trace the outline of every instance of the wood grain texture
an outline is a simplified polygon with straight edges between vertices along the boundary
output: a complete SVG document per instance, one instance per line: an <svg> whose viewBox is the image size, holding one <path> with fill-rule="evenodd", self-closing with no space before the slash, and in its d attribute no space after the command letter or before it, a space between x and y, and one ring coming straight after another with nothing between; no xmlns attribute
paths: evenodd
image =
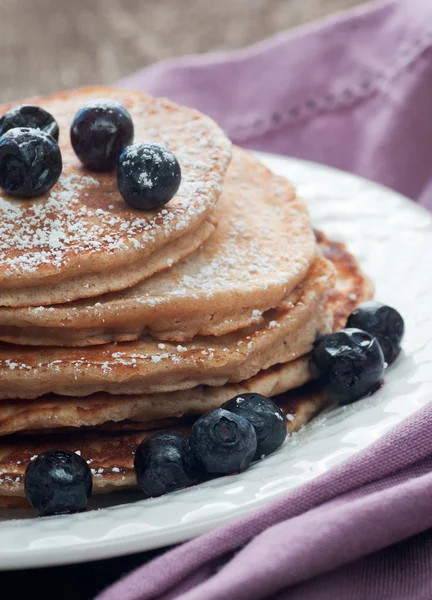
<svg viewBox="0 0 432 600"><path fill-rule="evenodd" d="M8 101L35 94L44 94L67 88L91 84L110 83L123 76L152 62L171 56L225 49L238 48L255 42L280 31L362 3L363 0L226 0L93 0L0 0L0 101Z"/></svg>

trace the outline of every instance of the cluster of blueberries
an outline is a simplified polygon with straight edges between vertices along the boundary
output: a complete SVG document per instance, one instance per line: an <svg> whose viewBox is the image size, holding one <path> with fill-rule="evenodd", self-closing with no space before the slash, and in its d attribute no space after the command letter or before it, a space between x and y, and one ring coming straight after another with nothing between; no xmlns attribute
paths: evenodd
<svg viewBox="0 0 432 600"><path fill-rule="evenodd" d="M169 202L176 193L181 183L181 168L175 155L168 148L153 142L134 142L134 126L130 113L120 104L110 99L102 99L90 103L82 107L75 116L70 131L71 144L77 156L86 168L93 171L116 171L118 188L127 205L140 210L150 210L158 208ZM0 187L12 197L31 198L45 194L57 183L63 168L61 151L58 144L59 128L53 116L42 108L30 104L11 108L0 120Z"/></svg>
<svg viewBox="0 0 432 600"><path fill-rule="evenodd" d="M254 461L268 456L282 444L286 436L286 423L284 413L272 400L261 395L249 393L233 398L220 407L202 416L194 423L189 437L174 431L158 431L145 438L136 450L134 467L138 484L146 497L156 497L197 483L214 476L242 472ZM404 320L394 308L370 300L358 306L350 316L345 329L322 337L316 341L312 354L311 367L314 378L318 380L331 399L341 404L347 404L371 394L382 384L385 367L397 358L404 331ZM28 464L24 480L26 497L41 516L84 511L92 490L92 475L86 461L74 452L50 450L41 454Z"/></svg>

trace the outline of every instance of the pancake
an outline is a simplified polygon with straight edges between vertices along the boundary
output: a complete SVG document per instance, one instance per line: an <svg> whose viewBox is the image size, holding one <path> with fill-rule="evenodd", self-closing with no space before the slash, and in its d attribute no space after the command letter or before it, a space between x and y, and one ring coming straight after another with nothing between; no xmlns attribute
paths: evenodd
<svg viewBox="0 0 432 600"><path fill-rule="evenodd" d="M28 506L24 493L24 474L31 457L51 448L79 451L82 457L88 462L93 474L93 494L102 494L117 491L136 489L136 480L133 468L133 459L136 448L149 433L141 431L113 433L99 431L72 435L46 436L15 436L4 439L0 446L0 508L16 508ZM290 434L297 431L308 422L329 403L320 391L313 387L308 389L293 392L278 399L278 403L287 417L287 432ZM191 425L181 424L174 428L187 434Z"/></svg>
<svg viewBox="0 0 432 600"><path fill-rule="evenodd" d="M23 431L49 430L54 432L58 429L85 427L95 427L113 430L158 428L175 423L180 417L198 415L217 407L234 396L250 392L260 393L266 396L274 396L303 385L310 380L308 353L294 360L274 366L247 380L218 387L198 386L192 389L168 393L128 395L111 395L100 393L81 398L50 395L36 400L26 401L0 401L0 436ZM325 310L335 316L333 330L343 328L347 318L357 304L372 297L372 288L369 280L361 271L356 261L343 244L329 241L322 234L317 233L322 252L333 261L337 271L336 286L328 293Z"/></svg>
<svg viewBox="0 0 432 600"><path fill-rule="evenodd" d="M160 420L175 419L185 416L198 415L219 407L226 401L237 395L249 392L259 393L268 397L299 387L310 379L309 368L309 355L282 365L277 365L243 382L218 387L198 386L190 390L151 395L112 395L101 393L82 398L58 396L51 395L37 400L25 401L0 402L0 436L23 431L35 431L48 429L54 431L58 428L98 427L103 424L110 424L110 429L130 429L138 427L142 429L160 428Z"/></svg>
<svg viewBox="0 0 432 600"><path fill-rule="evenodd" d="M345 327L348 318L358 304L373 298L375 289L372 281L368 275L364 273L354 255L349 251L344 243L331 240L321 231L315 231L316 238L321 252L323 256L334 264L337 273L335 286L329 291L327 299L327 308L333 313L333 330L336 331Z"/></svg>
<svg viewBox="0 0 432 600"><path fill-rule="evenodd" d="M283 311L269 311L263 315L263 323L221 337L198 337L182 345L169 342L162 344L150 338L138 341L85 348L43 348L0 345L0 399L12 398L33 399L48 393L77 396L84 396L103 391L112 394L147 394L171 392L203 385L221 386L227 383L243 381L276 364L291 361L309 352L317 335L331 331L333 319L332 313L323 307L327 293L334 285L334 266L327 260L319 256L310 269L293 302L287 303Z"/></svg>
<svg viewBox="0 0 432 600"><path fill-rule="evenodd" d="M209 227L199 233L199 226L208 219L222 190L223 180L231 157L231 143L212 120L196 111L178 106L166 100L155 99L145 94L101 87L96 87L31 99L26 102L39 105L54 115L60 127L59 143L63 159L63 172L57 184L46 195L33 199L19 200L0 195L0 306L27 307L67 302L129 288L192 252L209 236ZM129 208L118 192L115 173L98 173L85 170L75 155L69 141L69 131L74 115L83 104L98 98L109 98L123 104L131 113L135 128L135 140L150 140L165 144L176 154L182 168L182 183L176 196L161 210L139 211ZM181 249L175 245L183 236L189 236L188 243L184 242ZM14 105L9 104L0 107L1 115Z"/></svg>
<svg viewBox="0 0 432 600"><path fill-rule="evenodd" d="M278 305L302 282L316 255L316 244L306 208L286 179L274 175L251 154L234 147L232 161L225 179L223 192L212 215L218 222L217 230L199 250L176 265L126 290L86 300L50 307L0 308L0 340L24 345L85 346L116 341L134 340L148 334L157 339L183 342L199 335L220 336L262 321L262 314Z"/></svg>

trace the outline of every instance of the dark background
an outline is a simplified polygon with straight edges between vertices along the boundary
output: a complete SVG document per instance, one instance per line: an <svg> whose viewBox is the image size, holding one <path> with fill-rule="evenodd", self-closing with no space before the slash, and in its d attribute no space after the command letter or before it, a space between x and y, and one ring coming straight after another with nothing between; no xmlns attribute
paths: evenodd
<svg viewBox="0 0 432 600"><path fill-rule="evenodd" d="M115 582L128 572L157 556L167 549L151 552L136 554L132 556L63 567L40 569L21 571L0 572L0 597L5 600L93 600L95 596L110 584Z"/></svg>

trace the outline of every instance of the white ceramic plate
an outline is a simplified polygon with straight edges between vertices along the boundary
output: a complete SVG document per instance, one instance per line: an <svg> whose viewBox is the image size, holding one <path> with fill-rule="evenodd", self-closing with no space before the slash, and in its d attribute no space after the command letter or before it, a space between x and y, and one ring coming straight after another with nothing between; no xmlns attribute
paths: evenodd
<svg viewBox="0 0 432 600"><path fill-rule="evenodd" d="M405 318L406 330L403 353L388 371L384 387L371 397L350 406L323 414L298 434L289 439L279 451L241 475L222 478L154 500L136 500L137 496L113 495L104 501L107 507L82 514L41 519L31 517L24 511L0 511L0 570L63 564L105 558L165 546L188 539L262 506L340 463L378 439L390 429L428 402L432 397L432 216L400 195L366 180L322 166L297 160L265 155L261 158L276 172L286 175L297 185L299 193L308 202L315 225L331 236L346 242L375 281L377 298L398 308Z"/></svg>

